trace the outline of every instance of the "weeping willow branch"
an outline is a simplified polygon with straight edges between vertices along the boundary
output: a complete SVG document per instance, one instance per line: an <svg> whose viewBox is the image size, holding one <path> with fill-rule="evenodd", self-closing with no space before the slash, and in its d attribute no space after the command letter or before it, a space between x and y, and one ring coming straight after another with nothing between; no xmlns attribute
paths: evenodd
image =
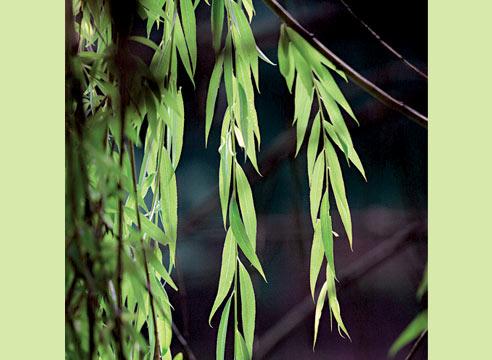
<svg viewBox="0 0 492 360"><path fill-rule="evenodd" d="M346 288L370 273L380 265L397 255L404 248L425 236L426 224L413 223L386 240L354 263L345 270L341 272L339 279L341 288ZM254 355L257 360L264 359L273 349L277 344L287 337L299 326L303 323L305 319L313 313L313 302L312 298L309 294L298 304L272 326L257 340Z"/></svg>
<svg viewBox="0 0 492 360"><path fill-rule="evenodd" d="M426 74L416 66L410 62L405 58L385 41L381 37L381 36L377 33L365 22L360 18L344 0L338 0L346 9L352 16L356 20L384 47L418 75L427 80L428 78L427 74Z"/></svg>
<svg viewBox="0 0 492 360"><path fill-rule="evenodd" d="M335 64L339 68L356 84L373 97L387 106L399 112L409 119L414 121L422 127L427 128L428 121L427 117L423 115L411 107L407 105L402 101L396 99L360 74L341 59L316 38L314 34L305 29L290 13L275 0L263 0L286 24L297 32L317 50L324 56Z"/></svg>

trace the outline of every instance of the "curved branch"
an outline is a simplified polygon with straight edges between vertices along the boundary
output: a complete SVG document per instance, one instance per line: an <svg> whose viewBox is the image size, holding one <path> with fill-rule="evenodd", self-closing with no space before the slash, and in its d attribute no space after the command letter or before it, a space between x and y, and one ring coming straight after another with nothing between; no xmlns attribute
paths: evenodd
<svg viewBox="0 0 492 360"><path fill-rule="evenodd" d="M390 52L394 55L412 70L424 79L428 80L428 76L421 70L416 66L407 60L397 51L381 38L381 36L377 33L365 22L356 14L354 12L350 6L343 0L338 0L346 9L350 13L354 19L360 23L366 30L370 32L373 37L384 47Z"/></svg>
<svg viewBox="0 0 492 360"><path fill-rule="evenodd" d="M317 39L314 34L305 29L288 11L279 4L277 0L263 0L281 19L285 23L301 35L315 48L324 56L331 61L338 67L345 72L350 79L357 85L376 99L387 106L399 112L423 127L427 129L428 121L427 117L423 115L403 102L392 97L392 96L364 77L342 60Z"/></svg>

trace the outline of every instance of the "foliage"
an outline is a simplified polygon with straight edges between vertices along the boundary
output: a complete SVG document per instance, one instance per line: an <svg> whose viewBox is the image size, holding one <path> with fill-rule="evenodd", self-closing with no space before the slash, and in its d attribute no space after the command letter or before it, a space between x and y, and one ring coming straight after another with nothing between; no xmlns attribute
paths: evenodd
<svg viewBox="0 0 492 360"><path fill-rule="evenodd" d="M128 0L122 1L74 0L69 11L74 20L68 21L66 68L67 85L66 112L66 352L67 358L172 359L171 344L173 331L172 310L167 290L178 290L170 275L174 267L177 242L177 186L175 173L182 152L185 117L178 67L180 61L192 83L197 63L195 4L190 0ZM216 357L223 360L231 307L233 312L234 355L236 359L252 359L256 311L254 287L248 271L248 262L266 280L256 249L257 220L251 187L240 161L241 154L260 173L256 157L262 140L254 100L259 87L258 63L260 59L274 65L257 47L250 24L255 11L251 0L213 0L210 5L213 41L216 57L206 100L205 139L206 145L214 116L216 97L223 78L227 100L220 136L219 194L225 235L217 294L210 313L209 323L222 306L217 338ZM330 315L335 317L340 334L349 334L342 320L336 293L336 276L333 249L334 233L330 212L330 187L351 248L352 244L352 224L337 150L365 176L363 167L353 145L341 109L357 122L355 116L333 77L333 71L346 80L345 75L290 28L282 24L278 50L279 68L295 98L296 154L300 151L308 126L313 102L316 108L307 145L308 173L310 188L310 209L314 233L311 255L310 286L314 300L317 280L326 257L326 278L317 297L314 343L324 303L328 300ZM154 52L149 65L130 51L131 42L143 44ZM137 15L146 20L147 37L132 36L132 25ZM149 36L155 28L162 28L162 37L156 44ZM139 169L135 157L135 146L144 152ZM174 359L181 359L183 354L175 354Z"/></svg>

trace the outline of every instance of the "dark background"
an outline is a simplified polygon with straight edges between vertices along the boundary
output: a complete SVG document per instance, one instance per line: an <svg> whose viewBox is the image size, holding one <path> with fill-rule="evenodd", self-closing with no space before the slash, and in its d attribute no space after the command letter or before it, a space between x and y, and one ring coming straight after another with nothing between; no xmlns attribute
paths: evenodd
<svg viewBox="0 0 492 360"><path fill-rule="evenodd" d="M351 83L339 83L360 122L360 128L348 121L354 144L364 165L368 179L367 184L354 168L343 167L348 199L353 219L354 249L351 253L344 235L335 242L335 260L341 282L338 293L343 318L352 338L351 342L340 337L335 329L331 333L327 306L322 316L316 349L312 351L314 303L302 301L309 295L309 257L312 235L309 213L309 200L304 146L296 159L290 154L295 135L290 131L293 112L293 98L277 68L260 61L260 94L255 97L263 145L259 154L261 179L250 172L258 220L258 253L268 280L267 285L251 270L257 300L256 359L263 355L263 359L385 359L392 343L405 327L426 304L418 301L415 294L427 260L427 130L382 105ZM213 322L214 329L208 326L208 317L217 289L222 247L225 235L218 205L218 152L220 126L225 106L225 92L220 90L208 148L204 144L205 97L214 61L214 52L211 45L210 8L202 1L197 9L198 63L194 90L183 70L180 78L184 93L186 120L183 156L177 171L179 211L179 226L176 276L180 292L170 294L175 309L174 318L199 360L214 359L218 314ZM379 44L347 11L338 0L312 1L280 1L301 23L347 63L387 92L423 113L427 114L427 83ZM427 71L427 1L398 2L386 0L347 1L355 12L390 44L419 68ZM277 62L277 49L280 21L261 1L254 1L256 12L252 26L258 45L272 61ZM396 243L401 244L377 264L373 264L374 258ZM427 359L426 340L413 359ZM287 329L287 335L271 346L272 336ZM334 230L343 233L338 215L334 215ZM404 359L409 350L407 346L396 358ZM173 339L175 351L182 350L178 341ZM272 328L281 319L283 325ZM227 341L232 346L232 336Z"/></svg>

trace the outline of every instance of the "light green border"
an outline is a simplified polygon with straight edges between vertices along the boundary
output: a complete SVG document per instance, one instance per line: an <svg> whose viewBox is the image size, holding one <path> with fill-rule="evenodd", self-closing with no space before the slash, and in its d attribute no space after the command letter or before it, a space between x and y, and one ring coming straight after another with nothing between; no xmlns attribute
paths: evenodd
<svg viewBox="0 0 492 360"><path fill-rule="evenodd" d="M429 98L430 102L429 207L429 307L429 359L492 359L492 131L492 1L443 1L429 0L429 63L430 75Z"/></svg>
<svg viewBox="0 0 492 360"><path fill-rule="evenodd" d="M0 8L0 210L0 359L64 359L64 1L9 1L1 0Z"/></svg>

